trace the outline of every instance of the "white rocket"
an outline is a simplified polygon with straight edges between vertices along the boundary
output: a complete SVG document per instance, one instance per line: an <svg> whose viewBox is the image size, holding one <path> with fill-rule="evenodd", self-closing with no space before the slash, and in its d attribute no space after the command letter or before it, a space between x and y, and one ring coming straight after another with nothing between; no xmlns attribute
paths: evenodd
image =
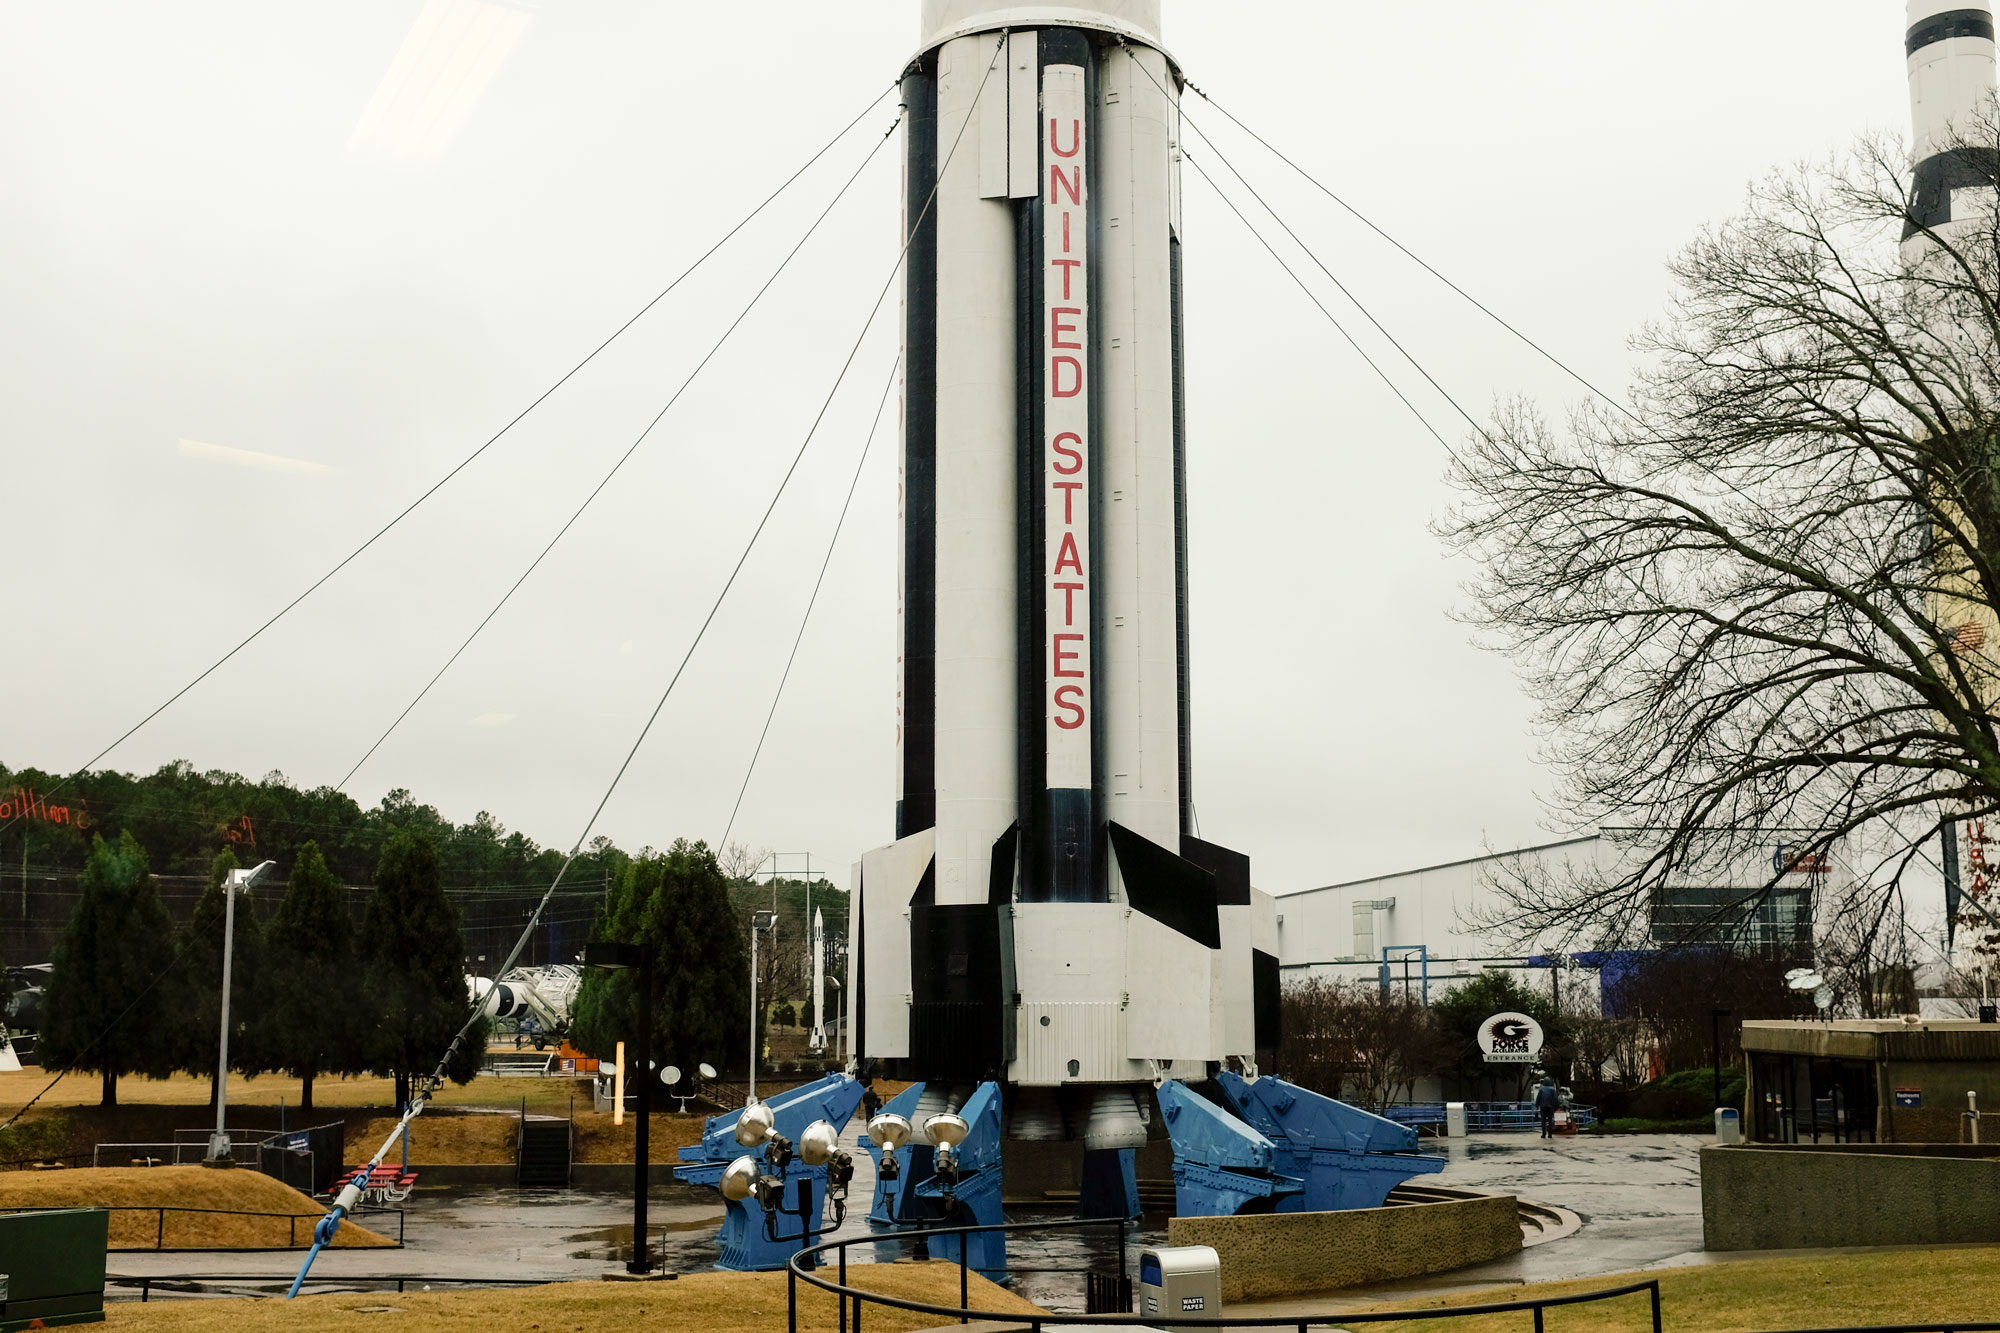
<svg viewBox="0 0 2000 1333"><path fill-rule="evenodd" d="M1123 1084L1165 1075L1202 1077L1206 1063L1261 1047L1254 1011L1275 1012L1275 915L1268 896L1253 913L1247 858L1193 837L1191 820L1177 67L1159 44L1159 0L1003 7L986 0L925 0L920 49L906 68L905 272L899 577L897 841L863 857L850 952L856 1051L914 1079L1002 1078L1026 1086Z"/></svg>
<svg viewBox="0 0 2000 1333"><path fill-rule="evenodd" d="M821 910L815 909L811 925L812 987L813 1020L810 1049L822 1050L826 1047L825 942L823 915Z"/></svg>
<svg viewBox="0 0 2000 1333"><path fill-rule="evenodd" d="M1995 26L1990 8L1984 3L1969 6L1957 0L1908 0L1905 44L1912 117L1912 156L1915 163L1912 218L1904 233L1905 247L1926 245L1918 224L1947 236L1975 218L1989 217L1995 207L1993 146L1982 150L1989 160L1975 163L1961 146L1985 139L1984 122L1992 116L1996 74Z"/></svg>

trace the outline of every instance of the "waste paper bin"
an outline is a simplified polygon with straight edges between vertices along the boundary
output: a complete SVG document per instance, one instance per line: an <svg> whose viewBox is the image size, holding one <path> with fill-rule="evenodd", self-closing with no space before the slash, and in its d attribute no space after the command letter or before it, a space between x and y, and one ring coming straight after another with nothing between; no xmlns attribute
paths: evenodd
<svg viewBox="0 0 2000 1333"><path fill-rule="evenodd" d="M1467 1138L1467 1116L1465 1102L1447 1102L1445 1106L1446 1132L1448 1138Z"/></svg>
<svg viewBox="0 0 2000 1333"><path fill-rule="evenodd" d="M1147 1248L1141 1252L1139 1267L1139 1313L1143 1316L1213 1316L1221 1312L1219 1258L1214 1248L1209 1246Z"/></svg>
<svg viewBox="0 0 2000 1333"><path fill-rule="evenodd" d="M1716 1140L1719 1145L1737 1145L1743 1142L1740 1110L1732 1107L1716 1108L1714 1113Z"/></svg>

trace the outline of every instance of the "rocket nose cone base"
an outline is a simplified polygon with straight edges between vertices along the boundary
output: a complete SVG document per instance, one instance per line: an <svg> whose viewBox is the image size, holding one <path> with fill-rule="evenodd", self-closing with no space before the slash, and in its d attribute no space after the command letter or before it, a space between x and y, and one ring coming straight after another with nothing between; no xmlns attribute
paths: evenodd
<svg viewBox="0 0 2000 1333"><path fill-rule="evenodd" d="M1161 0L1101 0L1087 4L998 4L991 0L922 0L920 50L929 51L951 37L1010 28L1055 27L1081 27L1120 33L1158 46L1161 27Z"/></svg>
<svg viewBox="0 0 2000 1333"><path fill-rule="evenodd" d="M1989 0L1906 0L1907 25L1913 27L1940 14L1969 10L1983 12L1990 12Z"/></svg>

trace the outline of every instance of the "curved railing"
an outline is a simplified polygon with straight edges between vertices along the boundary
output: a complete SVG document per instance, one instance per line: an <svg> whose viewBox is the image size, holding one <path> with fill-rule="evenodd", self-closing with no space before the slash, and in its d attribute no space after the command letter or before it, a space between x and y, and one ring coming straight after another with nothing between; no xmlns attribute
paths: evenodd
<svg viewBox="0 0 2000 1333"><path fill-rule="evenodd" d="M944 1237L969 1237L979 1233L1112 1227L1120 1233L1120 1264L1123 1268L1125 1218L1018 1222L878 1233L801 1248L788 1262L788 1331L798 1333L798 1284L802 1282L837 1297L840 1333L861 1333L863 1307L873 1305L968 1322L977 1319L991 1327L1029 1330L1034 1333L1070 1325L1121 1327L1211 1329L1222 1327L1292 1329L1302 1333L1317 1325L1399 1322L1512 1312L1533 1312L1536 1333L1543 1328L1545 1310L1647 1293L1653 1333L1661 1333L1661 1306L1658 1280L1648 1280L1608 1289L1518 1301L1404 1311L1316 1315L1250 1316L1222 1313L1213 1316L1143 1315L1127 1313L1046 1313L1027 1315L1014 1311L986 1311L969 1307L968 1244L959 1244L960 1306L949 1307L849 1286L847 1250L851 1245L890 1242L927 1242ZM820 1256L830 1253L837 1259L838 1279L830 1281L818 1273Z"/></svg>
<svg viewBox="0 0 2000 1333"><path fill-rule="evenodd" d="M305 1224L305 1237L310 1238L312 1229L321 1219L319 1214L300 1214L176 1205L121 1205L88 1204L79 1206L112 1213L156 1213L155 1245L114 1244L108 1246L107 1253L123 1253L180 1250L190 1252L206 1252L219 1249L245 1253L286 1251L301 1249L299 1224ZM279 1220L286 1223L287 1242L283 1245L165 1246L168 1213L219 1217L273 1219L272 1231ZM395 1216L398 1235L388 1248L404 1246L405 1217L402 1208L381 1207L357 1210L350 1216L359 1226L365 1218ZM0 1213L43 1211L52 1205L0 1206Z"/></svg>

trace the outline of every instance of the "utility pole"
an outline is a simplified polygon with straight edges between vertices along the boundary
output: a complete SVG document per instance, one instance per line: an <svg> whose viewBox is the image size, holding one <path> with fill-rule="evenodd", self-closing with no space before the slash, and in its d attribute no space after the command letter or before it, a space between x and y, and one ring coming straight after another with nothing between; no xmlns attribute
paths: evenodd
<svg viewBox="0 0 2000 1333"><path fill-rule="evenodd" d="M250 870L231 870L224 881L225 909L216 1095L216 1122L209 1143L208 1155L203 1164L207 1166L233 1166L232 1145L225 1127L227 1080L229 1061L230 997L232 978L235 904L239 892L245 892L264 879L275 868L275 862L267 860Z"/></svg>
<svg viewBox="0 0 2000 1333"><path fill-rule="evenodd" d="M756 1099L756 1079L760 1053L758 995L758 938L760 930L768 924L775 934L776 912L753 914L751 934L751 991L749 1049L748 1101L754 1105Z"/></svg>

